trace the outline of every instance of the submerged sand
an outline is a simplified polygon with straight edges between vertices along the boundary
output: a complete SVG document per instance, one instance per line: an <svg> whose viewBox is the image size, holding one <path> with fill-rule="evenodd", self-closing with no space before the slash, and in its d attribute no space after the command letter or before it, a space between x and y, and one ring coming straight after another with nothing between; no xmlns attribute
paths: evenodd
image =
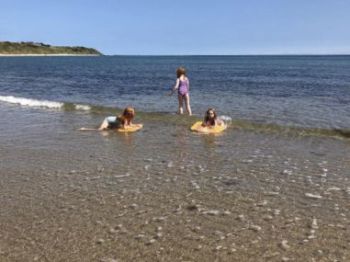
<svg viewBox="0 0 350 262"><path fill-rule="evenodd" d="M143 131L131 135L75 131L82 123L76 121L95 123L97 118L66 116L51 129L52 121L41 120L41 127L36 129L31 120L32 130L20 135L19 131L2 129L0 148L1 158L0 201L1 205L0 224L0 261L348 261L350 257L349 245L350 241L349 222L350 211L349 154L349 141L318 137L294 137L272 134L264 134L232 129L221 136L202 136L190 133L188 129L181 126L164 126L159 134L153 131L161 124L156 121L145 123ZM56 120L62 117L58 114L47 118ZM68 129L68 124L77 123Z"/></svg>

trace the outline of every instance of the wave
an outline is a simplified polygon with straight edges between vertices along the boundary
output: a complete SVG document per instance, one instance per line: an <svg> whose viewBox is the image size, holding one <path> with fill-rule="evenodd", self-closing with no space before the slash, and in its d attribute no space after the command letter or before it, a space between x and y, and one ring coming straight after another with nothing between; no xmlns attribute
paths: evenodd
<svg viewBox="0 0 350 262"><path fill-rule="evenodd" d="M88 111L91 109L90 105L77 104L52 101L44 100L39 100L20 97L8 96L0 96L0 101L13 104L17 104L22 106L31 107L43 108L54 109L58 109L58 110L70 108L78 110Z"/></svg>
<svg viewBox="0 0 350 262"><path fill-rule="evenodd" d="M308 128L289 126L283 126L275 124L258 123L249 120L233 119L229 116L221 116L222 120L229 124L229 130L247 130L255 132L274 133L291 136L318 136L340 138L350 139L350 129L342 129ZM60 102L54 101L30 99L26 98L10 96L0 96L0 101L13 104L17 104L23 106L43 108L67 111L81 111L94 114L103 115L110 115L121 114L122 108L75 103ZM184 117L170 112L153 112L137 111L137 115L143 122L152 121L156 121L166 124L170 124L187 127L191 125L195 121L202 120L201 116Z"/></svg>
<svg viewBox="0 0 350 262"><path fill-rule="evenodd" d="M41 100L37 100L19 97L9 96L0 96L0 101L1 101L13 104L18 104L22 106L35 107L40 107L47 108L58 109L63 107L63 103L51 101Z"/></svg>

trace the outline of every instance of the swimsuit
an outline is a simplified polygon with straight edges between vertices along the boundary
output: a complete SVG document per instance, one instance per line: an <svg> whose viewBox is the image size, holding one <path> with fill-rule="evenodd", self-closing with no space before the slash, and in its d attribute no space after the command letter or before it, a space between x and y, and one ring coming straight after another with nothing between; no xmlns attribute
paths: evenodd
<svg viewBox="0 0 350 262"><path fill-rule="evenodd" d="M115 116L108 116L106 119L108 123L112 123L116 122L117 117Z"/></svg>
<svg viewBox="0 0 350 262"><path fill-rule="evenodd" d="M179 81L178 94L182 96L187 95L189 92L189 82L187 78L184 80L179 79Z"/></svg>
<svg viewBox="0 0 350 262"><path fill-rule="evenodd" d="M121 124L120 120L115 116L108 116L106 119L108 123L108 128L110 129L119 128Z"/></svg>
<svg viewBox="0 0 350 262"><path fill-rule="evenodd" d="M211 127L216 125L217 124L215 119L210 119L208 120L204 120L203 124L205 125L203 126Z"/></svg>

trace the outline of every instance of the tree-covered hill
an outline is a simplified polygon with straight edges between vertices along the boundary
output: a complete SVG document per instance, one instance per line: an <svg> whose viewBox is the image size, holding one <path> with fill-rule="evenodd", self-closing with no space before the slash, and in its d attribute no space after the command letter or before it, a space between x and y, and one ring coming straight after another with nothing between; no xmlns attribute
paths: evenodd
<svg viewBox="0 0 350 262"><path fill-rule="evenodd" d="M100 52L92 48L88 48L80 46L71 46L73 47L65 46L53 46L46 44L42 43L30 42L13 42L5 41L0 43L0 55L22 55L20 54L29 55L31 54L36 55L51 55L49 54L56 55L60 54L75 55L102 55Z"/></svg>

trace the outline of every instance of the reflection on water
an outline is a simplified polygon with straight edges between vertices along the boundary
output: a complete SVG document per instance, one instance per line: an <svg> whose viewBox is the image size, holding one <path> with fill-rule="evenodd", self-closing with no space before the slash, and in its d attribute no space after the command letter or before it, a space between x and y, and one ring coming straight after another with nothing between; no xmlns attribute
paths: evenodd
<svg viewBox="0 0 350 262"><path fill-rule="evenodd" d="M224 134L222 133L218 134L199 134L203 143L203 146L207 148L215 148L216 146L220 146L220 145L224 139Z"/></svg>
<svg viewBox="0 0 350 262"><path fill-rule="evenodd" d="M115 131L117 130L109 130L105 131L95 131L98 132L102 137L106 138L106 141L109 142L113 143L113 140L117 140L116 139L120 142L124 143L126 149L133 146L134 144L134 133L120 132Z"/></svg>

